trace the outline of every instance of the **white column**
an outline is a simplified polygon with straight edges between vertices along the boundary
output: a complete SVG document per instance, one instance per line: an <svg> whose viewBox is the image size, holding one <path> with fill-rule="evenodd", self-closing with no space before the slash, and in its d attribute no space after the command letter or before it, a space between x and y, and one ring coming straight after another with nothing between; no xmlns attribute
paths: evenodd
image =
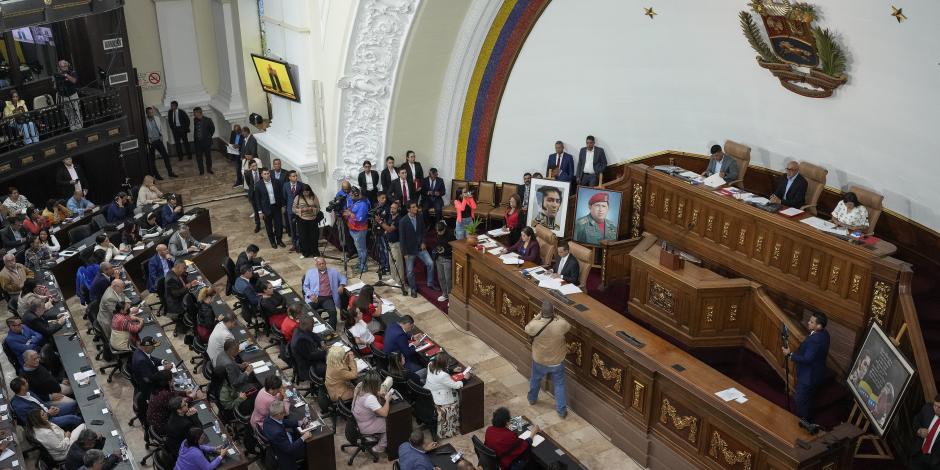
<svg viewBox="0 0 940 470"><path fill-rule="evenodd" d="M213 0L211 5L214 26L215 46L218 57L219 85L216 94L211 97L210 105L226 122L245 121L249 113L247 106L243 57L242 52L242 43L238 19L236 15L236 8L239 3L235 0ZM238 11L242 14L248 14L248 11Z"/></svg>
<svg viewBox="0 0 940 470"><path fill-rule="evenodd" d="M193 0L154 0L164 68L164 78L166 86L163 107L167 109L171 101L178 101L181 108L189 109L195 106L207 105L209 97L202 80L193 14Z"/></svg>

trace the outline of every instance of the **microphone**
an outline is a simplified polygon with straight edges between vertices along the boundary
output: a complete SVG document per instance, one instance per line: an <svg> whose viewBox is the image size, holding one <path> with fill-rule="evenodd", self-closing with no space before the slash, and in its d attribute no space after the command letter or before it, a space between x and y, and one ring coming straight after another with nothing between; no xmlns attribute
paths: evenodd
<svg viewBox="0 0 940 470"><path fill-rule="evenodd" d="M782 343L785 347L786 345L787 347L790 334L789 330L786 324L782 324L782 329L780 334Z"/></svg>

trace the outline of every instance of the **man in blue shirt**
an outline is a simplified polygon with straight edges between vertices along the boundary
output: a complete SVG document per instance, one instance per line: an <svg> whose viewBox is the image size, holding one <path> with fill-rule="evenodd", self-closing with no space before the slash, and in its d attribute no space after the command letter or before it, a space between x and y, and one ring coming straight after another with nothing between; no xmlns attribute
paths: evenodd
<svg viewBox="0 0 940 470"><path fill-rule="evenodd" d="M327 268L325 258L319 257L315 259L316 267L307 271L304 277L303 287L304 297L313 310L326 310L329 315L329 321L332 327L336 329L336 311L338 306L343 306L340 296L345 290L347 279L336 270L332 268Z"/></svg>
<svg viewBox="0 0 940 470"><path fill-rule="evenodd" d="M132 216L134 207L130 200L130 198L124 191L117 193L112 203L108 205L106 216L107 222L114 224L119 224Z"/></svg>
<svg viewBox="0 0 940 470"><path fill-rule="evenodd" d="M350 192L352 203L350 207L343 212L351 236L353 240L358 254L360 275L367 271L367 254L366 243L368 231L368 223L369 201L361 196L361 191L357 188L352 188Z"/></svg>
<svg viewBox="0 0 940 470"><path fill-rule="evenodd" d="M171 195L167 200L166 204L161 209L159 221L161 227L165 228L177 222L183 215L183 207L179 205L175 195Z"/></svg>
<svg viewBox="0 0 940 470"><path fill-rule="evenodd" d="M147 262L147 288L149 292L156 292L156 283L169 272L172 267L174 258L169 252L168 247L164 244L158 244L156 247L156 254Z"/></svg>
<svg viewBox="0 0 940 470"><path fill-rule="evenodd" d="M18 361L17 369L21 369L24 364L23 353L27 350L40 350L43 343L43 336L24 325L22 321L18 318L13 317L6 320L8 326L9 332L4 341Z"/></svg>
<svg viewBox="0 0 940 470"><path fill-rule="evenodd" d="M76 190L71 198L69 198L66 205L71 212L79 217L84 216L85 212L93 209L95 206L92 202L84 198L83 190Z"/></svg>
<svg viewBox="0 0 940 470"><path fill-rule="evenodd" d="M423 430L419 428L413 430L408 441L401 444L398 450L400 470L433 470L437 468L427 454L437 446L433 441L425 442Z"/></svg>
<svg viewBox="0 0 940 470"><path fill-rule="evenodd" d="M241 269L239 278L235 282L233 286L233 291L244 297L253 307L258 308L260 304L260 299L250 281L253 273L251 266L245 264Z"/></svg>
<svg viewBox="0 0 940 470"><path fill-rule="evenodd" d="M805 204L805 197L808 186L806 179L799 173L799 164L795 161L789 161L786 166L786 177L780 180L773 193L769 199L771 203L778 204L782 204L789 207L800 208Z"/></svg>
<svg viewBox="0 0 940 470"><path fill-rule="evenodd" d="M414 325L414 319L409 315L404 315L396 322L389 324L384 339L384 350L387 355L397 352L401 354L405 359L406 363L405 365L408 370L418 375L423 381L427 374L427 370L425 366L427 361L409 344L412 338L410 333L413 329Z"/></svg>

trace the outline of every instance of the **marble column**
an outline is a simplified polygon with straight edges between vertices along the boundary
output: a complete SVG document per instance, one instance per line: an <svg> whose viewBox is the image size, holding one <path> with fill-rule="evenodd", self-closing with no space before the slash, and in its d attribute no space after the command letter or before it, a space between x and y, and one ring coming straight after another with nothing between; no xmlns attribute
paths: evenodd
<svg viewBox="0 0 940 470"><path fill-rule="evenodd" d="M205 106L210 100L202 79L193 13L193 0L153 0L155 6L164 71L165 91L163 110L168 109L171 101L178 101L181 108L190 109L195 106Z"/></svg>
<svg viewBox="0 0 940 470"><path fill-rule="evenodd" d="M215 47L218 54L218 62L219 84L216 94L212 96L209 104L227 123L246 121L249 113L246 96L244 56L248 54L242 54L242 39L238 15L252 15L250 8L244 10L238 0L212 0L212 11L214 31ZM253 15L257 21L256 6Z"/></svg>

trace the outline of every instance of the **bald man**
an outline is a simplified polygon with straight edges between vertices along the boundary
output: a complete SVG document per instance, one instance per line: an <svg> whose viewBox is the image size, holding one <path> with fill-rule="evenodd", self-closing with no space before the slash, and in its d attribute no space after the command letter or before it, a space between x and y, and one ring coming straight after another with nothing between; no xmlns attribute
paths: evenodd
<svg viewBox="0 0 940 470"><path fill-rule="evenodd" d="M149 292L156 293L156 284L162 278L171 270L174 262L174 257L170 252L167 245L159 243L156 247L156 254L147 262L147 288Z"/></svg>
<svg viewBox="0 0 940 470"><path fill-rule="evenodd" d="M11 300L17 300L27 278L32 278L34 273L21 264L16 262L15 256L9 253L4 255L3 260L4 267L0 272L0 288L10 296Z"/></svg>
<svg viewBox="0 0 940 470"><path fill-rule="evenodd" d="M115 308L118 304L122 304L128 301L124 293L125 284L123 280L119 279L114 279L111 284L102 297L97 316L97 320L107 339L110 341L111 325L112 318Z"/></svg>

